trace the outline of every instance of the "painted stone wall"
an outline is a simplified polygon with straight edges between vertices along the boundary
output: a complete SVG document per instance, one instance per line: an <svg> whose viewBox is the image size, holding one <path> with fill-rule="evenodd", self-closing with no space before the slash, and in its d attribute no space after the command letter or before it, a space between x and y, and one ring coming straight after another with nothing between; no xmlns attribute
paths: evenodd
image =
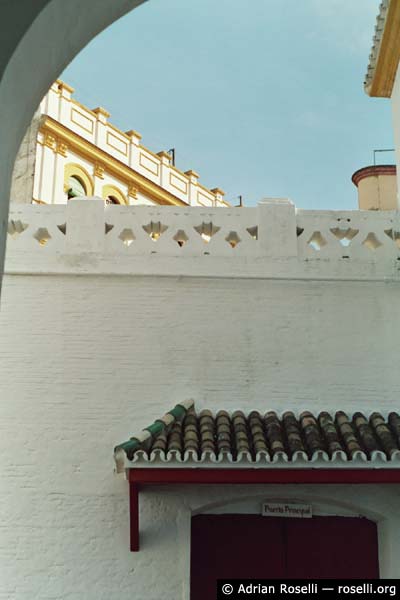
<svg viewBox="0 0 400 600"><path fill-rule="evenodd" d="M24 203L28 204L32 202L33 194L35 170L37 139L41 115L39 110L37 110L26 132L22 141L16 157L13 171L10 195L10 203Z"/></svg>
<svg viewBox="0 0 400 600"><path fill-rule="evenodd" d="M271 495L271 487L146 491L141 497L141 553L129 554L128 525L128 489L122 476L113 475L112 447L153 420L180 399L194 397L199 407L278 409L371 409L391 410L396 406L399 385L397 342L400 331L400 315L396 303L399 290L385 284L278 282L266 281L107 277L5 276L0 321L0 393L7 401L2 403L0 425L1 496L2 510L7 516L0 543L2 574L0 589L7 599L73 598L108 599L133 594L155 600L162 598L188 600L189 525L191 512L205 505L249 497L256 502ZM392 559L383 563L383 575L395 577L399 571L400 543L386 532L398 528L398 489L372 488L313 489L318 494L379 519L382 551L389 546ZM310 495L309 486L273 489L275 496L288 497Z"/></svg>
<svg viewBox="0 0 400 600"><path fill-rule="evenodd" d="M138 236L141 223L148 223L148 207L105 209L102 201L75 200L66 207L16 207L11 214L16 229L9 239L0 316L0 463L0 515L5 515L0 538L0 597L9 600L70 599L115 600L127 597L175 600L189 600L190 517L193 513L211 510L258 511L261 500L274 498L311 499L318 514L362 514L378 522L382 577L397 577L400 570L398 530L398 486L292 486L216 487L150 489L141 494L141 552L129 553L128 524L128 487L122 476L113 475L112 447L154 420L180 400L193 398L199 408L302 410L399 410L398 340L400 336L399 284L395 259L384 248L361 248L361 258L344 259L337 254L283 256L283 247L297 253L296 220L306 226L306 215L293 215L288 204L270 206L269 218L281 240L281 256L263 243L262 210L242 213L216 209L210 216L221 228L221 245L232 226L243 237L245 223L259 226L259 254L220 256L218 248L202 241L196 255L170 255L172 245L159 246L150 238L148 255L133 254L122 244L106 253L99 250L107 236L103 223L113 224L117 241L122 221ZM381 219L371 214L366 227L381 239ZM322 226L327 215L313 213L312 229L328 237ZM168 209L159 209L153 220L171 224ZM44 243L45 236L34 237L45 226L52 237ZM66 237L57 227L66 222ZM29 227L18 234L18 222ZM345 217L337 212L331 222ZM189 219L198 219L192 208Z"/></svg>

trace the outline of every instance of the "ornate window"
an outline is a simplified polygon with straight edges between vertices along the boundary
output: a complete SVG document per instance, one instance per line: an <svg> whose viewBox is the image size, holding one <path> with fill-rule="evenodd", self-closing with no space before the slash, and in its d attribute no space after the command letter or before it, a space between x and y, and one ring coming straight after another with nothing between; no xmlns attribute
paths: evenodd
<svg viewBox="0 0 400 600"><path fill-rule="evenodd" d="M91 177L84 167L76 163L70 163L65 165L64 174L64 191L67 195L68 199L81 196L93 196L94 190L93 178Z"/></svg>
<svg viewBox="0 0 400 600"><path fill-rule="evenodd" d="M120 204L125 205L129 204L125 196L116 186L110 185L104 185L102 191L102 196L106 204Z"/></svg>
<svg viewBox="0 0 400 600"><path fill-rule="evenodd" d="M68 199L75 197L83 196L87 196L87 191L85 186L81 179L75 175L71 175L68 180L67 188L67 193Z"/></svg>

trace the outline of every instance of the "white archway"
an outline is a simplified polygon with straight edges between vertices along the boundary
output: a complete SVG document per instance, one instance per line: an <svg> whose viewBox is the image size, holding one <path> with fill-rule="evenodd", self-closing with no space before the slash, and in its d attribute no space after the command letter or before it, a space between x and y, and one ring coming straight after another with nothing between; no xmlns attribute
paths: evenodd
<svg viewBox="0 0 400 600"><path fill-rule="evenodd" d="M0 278L3 271L11 178L15 158L21 140L40 101L54 80L88 42L113 22L146 0L111 0L67 0L19 0L19 2L9 2L3 9L3 16L0 26L2 49L0 60L0 129L1 133L0 156Z"/></svg>

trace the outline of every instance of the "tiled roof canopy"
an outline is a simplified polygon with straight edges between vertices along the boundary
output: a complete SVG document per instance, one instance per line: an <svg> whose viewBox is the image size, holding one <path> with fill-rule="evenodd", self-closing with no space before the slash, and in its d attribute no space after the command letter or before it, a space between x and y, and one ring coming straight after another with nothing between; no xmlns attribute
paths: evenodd
<svg viewBox="0 0 400 600"><path fill-rule="evenodd" d="M291 411L284 412L280 417L275 411L245 413L239 410L230 413L222 409L215 413L207 409L197 413L192 402L185 402L177 406L162 418L136 436L114 448L118 472L129 466L148 466L152 463L171 463L175 466L230 464L228 465L266 467L275 465L300 466L333 466L387 466L400 464L400 415L392 411L386 419L377 411L368 416L360 412L354 413L351 418L344 411L338 411L334 414L324 411L315 415L306 410L297 416Z"/></svg>

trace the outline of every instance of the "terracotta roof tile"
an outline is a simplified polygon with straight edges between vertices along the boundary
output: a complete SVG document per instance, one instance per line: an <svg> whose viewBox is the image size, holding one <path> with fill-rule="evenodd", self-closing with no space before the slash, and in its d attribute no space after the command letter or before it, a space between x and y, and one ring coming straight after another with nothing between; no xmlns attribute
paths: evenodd
<svg viewBox="0 0 400 600"><path fill-rule="evenodd" d="M252 411L247 414L239 410L232 413L222 410L215 413L206 409L197 414L192 403L183 408L180 404L167 415L174 413L174 419L164 419L164 428L150 426L144 433L151 432L150 438L142 433L116 448L116 454L123 449L129 461L161 459L164 463L172 460L201 462L205 459L220 462L226 459L233 463L243 461L257 463L261 460L272 463L279 461L314 461L322 457L325 461L352 461L357 460L370 461L378 458L383 461L400 460L400 415L392 411L386 419L377 411L368 416L358 411L351 416L340 410L333 414L326 411L315 414L307 410L297 416L291 411L284 412L280 417L274 410L263 413Z"/></svg>

